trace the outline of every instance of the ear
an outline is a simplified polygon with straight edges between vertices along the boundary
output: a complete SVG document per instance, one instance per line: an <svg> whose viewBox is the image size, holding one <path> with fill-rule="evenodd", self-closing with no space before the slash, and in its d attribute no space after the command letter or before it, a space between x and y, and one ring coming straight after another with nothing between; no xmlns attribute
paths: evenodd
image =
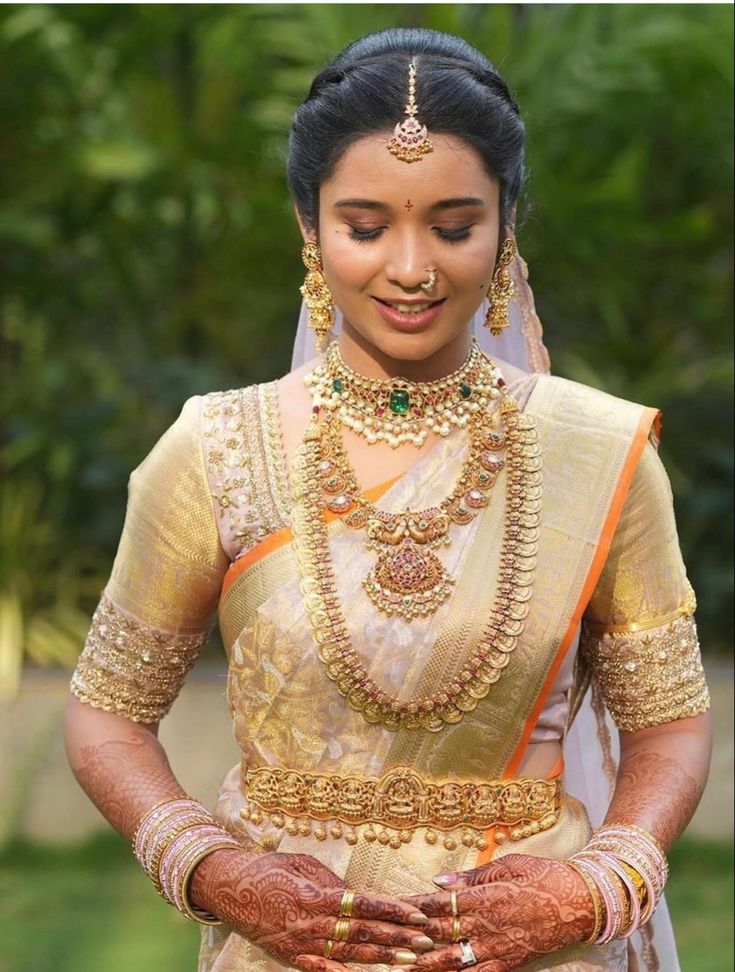
<svg viewBox="0 0 735 972"><path fill-rule="evenodd" d="M318 238L314 229L310 228L303 218L298 208L294 204L294 211L304 242L313 242Z"/></svg>

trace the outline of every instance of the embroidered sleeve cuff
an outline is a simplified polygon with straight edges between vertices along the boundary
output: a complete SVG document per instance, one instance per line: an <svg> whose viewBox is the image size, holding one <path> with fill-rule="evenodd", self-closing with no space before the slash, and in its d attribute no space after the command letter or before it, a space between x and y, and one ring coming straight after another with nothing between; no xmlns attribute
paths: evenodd
<svg viewBox="0 0 735 972"><path fill-rule="evenodd" d="M633 731L700 714L710 708L709 694L702 665L695 622L691 615L683 615L658 628L632 632L595 634L588 629L583 629L581 649L598 682L605 702L619 730Z"/></svg>
<svg viewBox="0 0 735 972"><path fill-rule="evenodd" d="M122 715L134 721L148 724L160 721L174 702L207 637L207 631L198 636L180 637L164 634L130 619L120 612L107 597L103 596L93 618L91 628L71 680L71 692L82 701L99 708Z"/></svg>

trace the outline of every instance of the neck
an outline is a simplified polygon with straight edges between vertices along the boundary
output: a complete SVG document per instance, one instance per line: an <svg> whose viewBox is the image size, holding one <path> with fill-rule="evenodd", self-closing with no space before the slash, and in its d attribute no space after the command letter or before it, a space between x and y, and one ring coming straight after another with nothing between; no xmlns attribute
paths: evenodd
<svg viewBox="0 0 735 972"><path fill-rule="evenodd" d="M401 377L417 383L435 381L448 375L460 368L467 358L472 341L469 329L461 332L451 341L427 357L419 359L396 358L384 352L375 345L369 342L345 320L338 339L341 354L345 364L364 377L378 380Z"/></svg>

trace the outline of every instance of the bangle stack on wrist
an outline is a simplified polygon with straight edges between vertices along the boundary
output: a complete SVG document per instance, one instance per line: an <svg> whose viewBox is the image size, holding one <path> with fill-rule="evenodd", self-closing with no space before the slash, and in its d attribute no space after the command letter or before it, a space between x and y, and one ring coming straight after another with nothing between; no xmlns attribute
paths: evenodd
<svg viewBox="0 0 735 972"><path fill-rule="evenodd" d="M196 865L216 849L241 849L238 841L216 823L207 809L200 803L187 799L172 799L160 803L147 812L139 824L133 842L134 852L143 869L151 879L159 894L175 907L188 919L211 925L222 924L214 916L191 905L188 899L188 885Z"/></svg>
<svg viewBox="0 0 735 972"><path fill-rule="evenodd" d="M604 944L615 939L629 937L643 924L649 920L659 902L668 874L668 866L663 848L649 833L635 826L611 824L599 829L586 846L567 861L585 881L592 896L595 914L593 931L588 941L598 944Z"/></svg>

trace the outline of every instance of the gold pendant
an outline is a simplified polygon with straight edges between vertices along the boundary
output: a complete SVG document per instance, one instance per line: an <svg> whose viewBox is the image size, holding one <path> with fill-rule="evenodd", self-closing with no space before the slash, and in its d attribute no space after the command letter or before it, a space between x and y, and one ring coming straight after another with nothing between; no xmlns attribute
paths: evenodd
<svg viewBox="0 0 735 972"><path fill-rule="evenodd" d="M367 595L379 611L389 616L397 615L408 621L435 613L450 595L454 580L449 576L440 560L431 550L420 547L410 539L405 539L401 544L380 553L376 565L372 568L363 582Z"/></svg>

